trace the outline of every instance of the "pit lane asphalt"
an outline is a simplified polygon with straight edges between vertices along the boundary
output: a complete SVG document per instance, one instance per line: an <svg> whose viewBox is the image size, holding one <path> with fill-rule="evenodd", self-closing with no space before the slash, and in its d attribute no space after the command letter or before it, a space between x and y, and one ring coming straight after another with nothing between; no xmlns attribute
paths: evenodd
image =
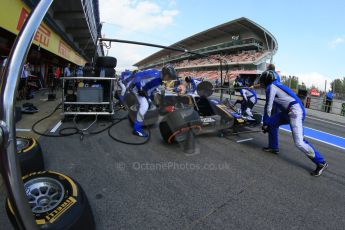
<svg viewBox="0 0 345 230"><path fill-rule="evenodd" d="M319 178L311 177L308 172L314 169L314 164L295 148L290 133L280 131L280 143L281 153L278 155L262 152L261 147L267 144L267 136L261 133L221 138L211 135L197 138L200 154L186 156L178 146L169 146L163 143L157 128L152 128L152 140L145 146L130 146L113 142L108 136L106 132L95 136L85 136L83 142L76 136L61 138L51 138L41 137L39 141L45 155L46 168L65 173L78 181L87 193L99 229L344 229L345 223L345 168L345 151L314 141L313 145L324 154L330 165L328 170ZM123 121L111 131L125 140L139 140L132 136L128 121ZM11 229L3 207L0 211L1 229ZM239 143L235 141L254 137L252 141ZM4 192L0 193L0 202L4 205ZM171 166L165 169L163 164ZM72 125L65 123L63 127ZM98 126L103 128L105 123Z"/></svg>

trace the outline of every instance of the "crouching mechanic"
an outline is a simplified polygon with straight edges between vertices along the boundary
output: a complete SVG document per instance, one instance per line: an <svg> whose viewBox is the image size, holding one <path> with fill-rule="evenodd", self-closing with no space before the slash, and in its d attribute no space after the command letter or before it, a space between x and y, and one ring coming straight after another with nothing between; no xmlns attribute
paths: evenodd
<svg viewBox="0 0 345 230"><path fill-rule="evenodd" d="M164 67L163 67L161 71L155 69L151 69L137 72L134 77L133 84L133 92L136 96L138 100L139 106L138 112L136 117L136 121L134 123L133 130L133 134L142 137L146 137L149 135L144 132L142 128L145 114L148 110L149 106L149 102L153 98L154 94L158 91L160 86L162 85L163 81L172 80L176 80L177 76L175 69L169 65Z"/></svg>
<svg viewBox="0 0 345 230"><path fill-rule="evenodd" d="M320 176L325 168L326 169L328 165L323 157L309 142L304 139L303 128L303 122L305 118L305 110L301 101L291 89L277 81L273 71L266 71L260 75L260 85L266 88L266 101L263 122L263 131L269 133L269 146L262 149L268 152L279 153L278 138L278 130L280 125L286 124L290 124L293 137L296 147L306 154L316 165L316 169L310 174L314 176ZM274 102L279 108L279 112L272 114L272 108Z"/></svg>
<svg viewBox="0 0 345 230"><path fill-rule="evenodd" d="M202 82L201 80L196 79L189 76L185 78L186 86L186 93L194 94L197 89L198 84Z"/></svg>
<svg viewBox="0 0 345 230"><path fill-rule="evenodd" d="M237 79L235 83L235 90L239 92L240 92L241 96L242 96L242 100L238 100L235 102L235 106L238 103L242 104L241 105L241 112L244 116L246 113L247 117L247 120L252 121L256 121L254 120L252 110L253 108L257 102L257 95L254 89L247 87L244 86L243 82L239 79Z"/></svg>

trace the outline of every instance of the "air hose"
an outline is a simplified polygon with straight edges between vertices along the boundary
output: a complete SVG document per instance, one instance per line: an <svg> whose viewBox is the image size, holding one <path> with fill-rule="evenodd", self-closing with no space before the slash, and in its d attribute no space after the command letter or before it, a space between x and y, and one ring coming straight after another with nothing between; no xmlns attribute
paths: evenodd
<svg viewBox="0 0 345 230"><path fill-rule="evenodd" d="M59 130L59 134L58 135L54 135L43 133L37 130L36 131L36 126L43 121L47 119L53 115L57 110L61 109L62 102L61 104L60 102L54 109L51 113L35 122L32 126L32 131L37 134L41 136L48 137L65 137L74 135L78 134L80 135L84 135L83 131L76 127L66 127ZM99 134L107 130L108 130L108 134L110 138L117 142L124 144L131 145L143 145L149 142L151 136L151 132L152 131L148 130L148 136L144 141L140 142L130 142L119 139L115 137L111 134L111 128L118 124L122 121L127 119L127 116L120 118L116 118L114 122L102 129L97 131L86 133L89 134L94 135Z"/></svg>

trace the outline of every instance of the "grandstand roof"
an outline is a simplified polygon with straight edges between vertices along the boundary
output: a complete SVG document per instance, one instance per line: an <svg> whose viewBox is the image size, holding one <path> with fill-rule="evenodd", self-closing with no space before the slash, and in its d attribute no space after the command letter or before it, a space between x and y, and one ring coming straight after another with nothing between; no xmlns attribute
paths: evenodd
<svg viewBox="0 0 345 230"><path fill-rule="evenodd" d="M278 48L278 44L276 38L267 30L261 26L247 18L243 17L214 27L201 32L191 36L169 46L174 47L184 48L188 50L192 50L199 47L198 46L200 43L210 45L219 43L221 38L231 40L233 35L234 36L243 34L247 37L253 37L258 39L262 41L265 48L275 54ZM163 49L157 52L134 64L134 65L139 67L158 60L168 56L173 56L178 54L178 53L165 49Z"/></svg>

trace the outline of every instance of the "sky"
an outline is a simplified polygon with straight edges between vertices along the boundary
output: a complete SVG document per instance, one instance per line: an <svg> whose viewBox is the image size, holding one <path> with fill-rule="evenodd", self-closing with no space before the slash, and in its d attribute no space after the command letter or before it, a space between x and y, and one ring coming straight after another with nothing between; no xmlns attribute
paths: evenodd
<svg viewBox="0 0 345 230"><path fill-rule="evenodd" d="M278 1L270 0L163 0L100 0L100 16L103 23L102 33L105 37L153 43L164 45L170 45L194 34L226 22L242 17L247 17L265 28L275 36L278 42L278 51L273 61L283 75L295 75L308 86L314 85L321 89L325 87L325 79L329 83L332 79L345 77L345 0L282 0ZM125 44L113 43L107 54L115 57L119 60L117 70L121 71L126 68L133 68L132 65L160 49Z"/></svg>

